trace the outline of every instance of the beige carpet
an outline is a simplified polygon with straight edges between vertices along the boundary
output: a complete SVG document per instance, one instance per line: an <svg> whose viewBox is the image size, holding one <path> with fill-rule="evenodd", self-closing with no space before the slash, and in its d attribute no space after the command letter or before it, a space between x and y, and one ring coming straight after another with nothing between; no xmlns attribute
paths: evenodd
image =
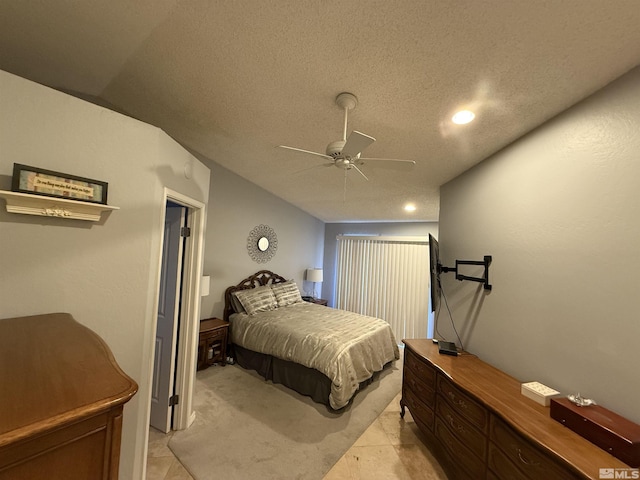
<svg viewBox="0 0 640 480"><path fill-rule="evenodd" d="M320 480L378 416L400 391L402 364L400 359L378 374L375 381L357 393L353 402L340 413L336 413L287 388L266 381L253 372L234 365L211 367L197 374L195 402L196 420L188 430L176 432L168 444L170 448L196 480L222 479L229 480L285 480L289 479Z"/></svg>

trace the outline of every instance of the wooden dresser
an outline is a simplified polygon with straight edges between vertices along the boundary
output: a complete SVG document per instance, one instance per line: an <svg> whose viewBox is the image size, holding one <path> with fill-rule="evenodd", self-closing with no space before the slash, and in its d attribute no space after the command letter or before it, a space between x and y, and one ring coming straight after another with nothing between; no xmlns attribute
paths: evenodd
<svg viewBox="0 0 640 480"><path fill-rule="evenodd" d="M123 406L137 392L137 384L120 369L106 344L92 331L76 322L69 314L58 313L0 320L0 479L97 480L118 479L118 472L121 438Z"/></svg>
<svg viewBox="0 0 640 480"><path fill-rule="evenodd" d="M405 347L401 409L403 418L406 406L424 435L425 443L436 456L451 479L524 480L542 480L599 479L601 468L614 468L630 469L628 466L551 418L548 407L541 406L520 393L520 382L472 355L464 353L457 357L439 354L437 346L429 339L404 340Z"/></svg>

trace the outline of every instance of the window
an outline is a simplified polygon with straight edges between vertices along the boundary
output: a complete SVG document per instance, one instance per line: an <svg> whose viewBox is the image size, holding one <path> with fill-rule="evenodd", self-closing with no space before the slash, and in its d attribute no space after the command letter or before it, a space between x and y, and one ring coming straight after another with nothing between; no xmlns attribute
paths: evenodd
<svg viewBox="0 0 640 480"><path fill-rule="evenodd" d="M429 332L432 328L429 305L429 251L427 238L415 237L370 237L338 236L335 305L339 308L386 320L391 326L399 343L404 338L427 338Z"/></svg>

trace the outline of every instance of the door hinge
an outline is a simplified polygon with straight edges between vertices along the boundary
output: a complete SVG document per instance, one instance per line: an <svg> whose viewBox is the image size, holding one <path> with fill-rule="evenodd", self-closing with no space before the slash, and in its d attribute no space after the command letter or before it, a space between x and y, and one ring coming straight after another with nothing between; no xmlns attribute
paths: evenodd
<svg viewBox="0 0 640 480"><path fill-rule="evenodd" d="M169 406L174 406L179 404L179 395L176 394L176 395L171 396L169 399Z"/></svg>
<svg viewBox="0 0 640 480"><path fill-rule="evenodd" d="M180 234L181 237L190 237L191 231L190 227L181 227Z"/></svg>

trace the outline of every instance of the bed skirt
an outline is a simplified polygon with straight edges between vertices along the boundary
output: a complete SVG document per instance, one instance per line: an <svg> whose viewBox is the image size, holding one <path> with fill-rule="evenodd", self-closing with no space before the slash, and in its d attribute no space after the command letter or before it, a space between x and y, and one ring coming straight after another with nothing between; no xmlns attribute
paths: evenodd
<svg viewBox="0 0 640 480"><path fill-rule="evenodd" d="M336 411L329 405L329 396L331 392L331 380L325 375L317 370L302 365L250 350L244 348L234 344L232 348L236 363L243 368L256 371L260 376L277 384L281 384L303 395L308 396L315 402L326 405L331 411ZM359 384L359 388L354 394L364 387L372 383L378 377L381 372L374 372L373 376ZM393 363L390 362L384 366L383 370Z"/></svg>
<svg viewBox="0 0 640 480"><path fill-rule="evenodd" d="M296 363L284 360L268 355L256 352L234 345L233 349L236 361L241 367L255 371L266 380L270 380L274 383L281 384L303 395L308 396L318 403L329 405L329 395L331 391L331 380L325 375L318 371Z"/></svg>

